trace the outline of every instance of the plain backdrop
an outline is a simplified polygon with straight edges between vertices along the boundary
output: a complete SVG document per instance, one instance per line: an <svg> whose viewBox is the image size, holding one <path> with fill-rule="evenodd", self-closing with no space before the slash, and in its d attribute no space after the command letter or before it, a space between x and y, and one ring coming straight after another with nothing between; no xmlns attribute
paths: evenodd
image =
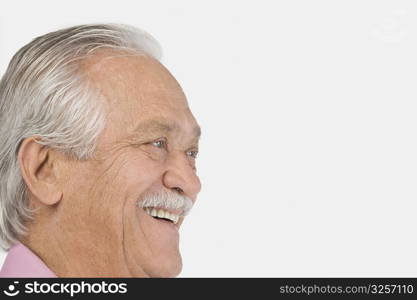
<svg viewBox="0 0 417 300"><path fill-rule="evenodd" d="M2 74L14 53L36 36L71 25L98 22L119 22L134 25L151 33L162 45L164 52L163 63L169 68L185 90L191 107L203 130L198 166L203 188L198 201L182 228L181 245L184 263L182 277L277 276L283 277L348 276L417 276L416 208L417 202L417 3L413 1L333 1L179 1L97 1L14 1L2 1L0 9L0 70Z"/></svg>

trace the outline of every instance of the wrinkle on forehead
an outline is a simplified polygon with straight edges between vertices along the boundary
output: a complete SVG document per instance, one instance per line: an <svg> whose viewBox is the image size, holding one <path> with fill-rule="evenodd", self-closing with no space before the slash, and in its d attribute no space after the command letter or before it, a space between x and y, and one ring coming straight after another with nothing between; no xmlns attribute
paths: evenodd
<svg viewBox="0 0 417 300"><path fill-rule="evenodd" d="M162 98L166 102L171 99L177 103L181 102L186 105L186 98L182 89L176 80L166 68L157 60L149 56L137 55L130 53L117 53L105 51L94 55L86 60L84 67L86 73L89 78L100 91L106 97L110 104L115 104L128 98L135 98L136 101L146 102L145 96L153 95Z"/></svg>
<svg viewBox="0 0 417 300"><path fill-rule="evenodd" d="M151 120L146 121L139 123L139 124L134 130L134 132L139 132L137 133L146 132L151 132L153 131L169 133L169 132L176 131L180 130L180 126L176 123L167 121L165 120L151 119ZM201 129L197 124L193 129L193 133L194 137L200 137L201 133Z"/></svg>

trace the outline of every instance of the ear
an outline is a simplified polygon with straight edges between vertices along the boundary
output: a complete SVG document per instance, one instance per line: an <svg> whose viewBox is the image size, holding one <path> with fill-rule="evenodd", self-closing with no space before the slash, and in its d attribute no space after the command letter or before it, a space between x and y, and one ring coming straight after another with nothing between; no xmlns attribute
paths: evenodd
<svg viewBox="0 0 417 300"><path fill-rule="evenodd" d="M18 159L22 176L28 188L37 200L46 205L53 205L60 201L62 197L62 192L59 188L56 169L57 165L52 154L52 149L37 142L35 137L30 137L23 140L18 152Z"/></svg>

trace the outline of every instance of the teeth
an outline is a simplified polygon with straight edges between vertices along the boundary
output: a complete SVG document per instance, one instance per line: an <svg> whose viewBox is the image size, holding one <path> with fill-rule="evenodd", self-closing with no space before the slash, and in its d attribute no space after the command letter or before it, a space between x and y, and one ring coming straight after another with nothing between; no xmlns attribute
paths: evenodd
<svg viewBox="0 0 417 300"><path fill-rule="evenodd" d="M174 224L177 224L179 220L179 215L174 214L169 212L162 209L159 209L151 208L148 207L144 209L147 214L153 217L164 218L171 220Z"/></svg>
<svg viewBox="0 0 417 300"><path fill-rule="evenodd" d="M172 215L171 213L171 216L173 216L173 220L174 224L177 224L179 219L179 216L177 215Z"/></svg>

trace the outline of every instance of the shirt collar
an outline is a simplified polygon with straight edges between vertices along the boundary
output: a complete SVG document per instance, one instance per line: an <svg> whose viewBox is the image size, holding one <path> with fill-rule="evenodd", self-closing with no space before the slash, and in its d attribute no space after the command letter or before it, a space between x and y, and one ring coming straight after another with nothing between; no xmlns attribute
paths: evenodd
<svg viewBox="0 0 417 300"><path fill-rule="evenodd" d="M57 277L45 264L41 259L28 248L21 243L17 243L11 247L7 255L2 268L0 271L0 277L42 277L55 278Z"/></svg>

